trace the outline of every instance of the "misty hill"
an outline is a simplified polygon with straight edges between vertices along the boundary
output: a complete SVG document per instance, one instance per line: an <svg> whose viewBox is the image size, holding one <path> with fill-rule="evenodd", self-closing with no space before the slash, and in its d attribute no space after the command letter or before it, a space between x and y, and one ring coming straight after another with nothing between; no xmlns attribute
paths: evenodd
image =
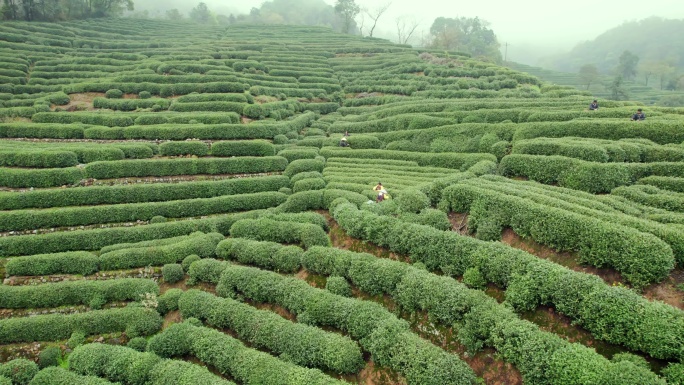
<svg viewBox="0 0 684 385"><path fill-rule="evenodd" d="M567 72L577 72L580 67L585 64L594 64L602 73L607 73L617 66L620 55L626 50L628 50L640 57L640 62L656 62L665 61L677 68L684 68L684 39L678 38L684 35L684 20L678 19L665 19L653 17L642 20L627 22L605 32L593 40L579 44L568 53L552 57L542 61L541 66Z"/></svg>
<svg viewBox="0 0 684 385"><path fill-rule="evenodd" d="M546 82L559 85L571 86L581 90L588 90L594 97L601 98L611 98L611 92L607 87L614 78L610 75L602 75L587 88L586 84L582 80L578 73L551 70L539 67L512 62L507 62L507 66L512 69L530 74L537 77ZM653 104L665 106L681 106L684 101L684 92L667 90L662 90L633 81L625 81L624 85L625 91L629 100L633 100L648 104Z"/></svg>

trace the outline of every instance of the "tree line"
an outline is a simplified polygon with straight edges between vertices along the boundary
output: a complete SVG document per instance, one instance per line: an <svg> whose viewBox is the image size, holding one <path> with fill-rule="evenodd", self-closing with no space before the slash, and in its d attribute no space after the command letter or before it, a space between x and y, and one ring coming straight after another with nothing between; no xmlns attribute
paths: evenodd
<svg viewBox="0 0 684 385"><path fill-rule="evenodd" d="M0 14L3 20L48 21L48 22L78 19L119 16L126 10L132 11L134 7L133 0L3 0L0 10Z"/></svg>

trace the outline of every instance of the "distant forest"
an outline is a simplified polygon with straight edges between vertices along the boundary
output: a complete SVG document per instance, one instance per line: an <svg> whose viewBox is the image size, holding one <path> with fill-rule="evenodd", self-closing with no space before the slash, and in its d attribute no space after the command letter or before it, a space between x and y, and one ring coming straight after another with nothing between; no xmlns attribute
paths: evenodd
<svg viewBox="0 0 684 385"><path fill-rule="evenodd" d="M593 63L601 73L611 73L619 64L620 57L626 50L638 56L640 65L657 64L666 64L680 71L684 69L684 19L667 19L652 17L643 20L626 22L599 35L596 39L579 44L573 49L569 53L548 58L541 63L543 67L569 72L576 72L584 65Z"/></svg>

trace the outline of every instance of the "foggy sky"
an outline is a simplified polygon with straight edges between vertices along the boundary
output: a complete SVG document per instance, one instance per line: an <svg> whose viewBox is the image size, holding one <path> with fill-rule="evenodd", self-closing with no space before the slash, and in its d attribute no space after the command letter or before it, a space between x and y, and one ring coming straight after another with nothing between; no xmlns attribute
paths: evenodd
<svg viewBox="0 0 684 385"><path fill-rule="evenodd" d="M509 60L532 63L528 56L533 52L543 50L545 54L562 52L566 52L578 43L588 40L592 40L600 34L627 21L639 20L652 16L658 16L671 19L684 18L684 0L621 1L613 0L574 0L570 1L524 0L511 1L501 0L474 0L466 1L432 0L392 0L392 4L387 12L380 20L375 36L396 39L395 19L400 16L408 15L415 16L421 23L414 36L420 37L421 33L428 34L430 26L436 17L473 17L477 16L490 22L490 26L497 35L501 44L509 42L508 53ZM265 0L247 0L235 1L215 0L204 0L212 11L220 11L234 10L247 14L252 7L259 7ZM355 0L362 7L373 9L390 0ZM186 0L188 6L194 5L202 0ZM333 6L336 0L323 0Z"/></svg>

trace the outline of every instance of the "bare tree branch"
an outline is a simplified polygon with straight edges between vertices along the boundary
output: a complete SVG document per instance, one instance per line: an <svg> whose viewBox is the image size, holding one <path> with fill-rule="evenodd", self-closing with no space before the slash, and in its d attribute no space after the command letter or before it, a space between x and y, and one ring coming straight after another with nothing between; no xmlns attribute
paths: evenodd
<svg viewBox="0 0 684 385"><path fill-rule="evenodd" d="M395 19L397 30L398 42L401 44L407 44L408 41L414 33L420 24L420 22L414 17L408 18L408 16L402 16Z"/></svg>
<svg viewBox="0 0 684 385"><path fill-rule="evenodd" d="M391 1L390 1L376 8L371 12L372 11L366 11L365 13L373 20L373 24L370 30L369 37L373 37L374 30L380 17L388 10L392 3Z"/></svg>

